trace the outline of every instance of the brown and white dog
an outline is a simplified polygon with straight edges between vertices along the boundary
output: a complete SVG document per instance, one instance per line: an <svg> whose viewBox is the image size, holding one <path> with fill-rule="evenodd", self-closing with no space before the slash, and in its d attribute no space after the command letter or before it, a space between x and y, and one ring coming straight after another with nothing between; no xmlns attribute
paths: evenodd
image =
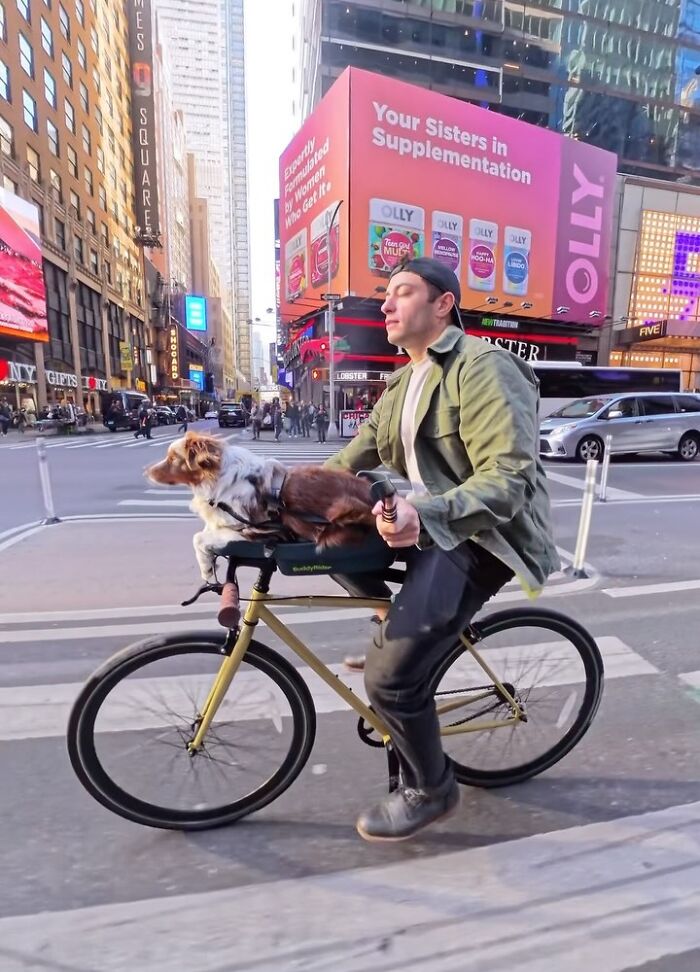
<svg viewBox="0 0 700 972"><path fill-rule="evenodd" d="M215 580L214 567L218 550L237 539L262 540L275 535L274 521L281 524L276 536L290 534L295 538L314 542L319 549L355 543L367 537L375 527L369 482L345 472L313 466L299 466L289 469L275 459L263 459L246 449L231 445L212 435L190 432L170 444L165 459L147 468L144 473L152 482L163 485L187 485L194 492L191 508L205 522L205 529L194 536L193 543L203 579L208 582Z"/></svg>

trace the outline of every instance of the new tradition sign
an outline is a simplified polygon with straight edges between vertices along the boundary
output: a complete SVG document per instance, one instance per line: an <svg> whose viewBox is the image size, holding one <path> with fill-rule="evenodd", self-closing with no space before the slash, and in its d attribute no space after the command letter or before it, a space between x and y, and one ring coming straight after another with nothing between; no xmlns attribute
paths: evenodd
<svg viewBox="0 0 700 972"><path fill-rule="evenodd" d="M136 200L137 239L147 245L159 245L160 229L159 223L157 179L155 105L154 101L151 0L127 0L129 31L129 50L131 65L131 106L134 176Z"/></svg>

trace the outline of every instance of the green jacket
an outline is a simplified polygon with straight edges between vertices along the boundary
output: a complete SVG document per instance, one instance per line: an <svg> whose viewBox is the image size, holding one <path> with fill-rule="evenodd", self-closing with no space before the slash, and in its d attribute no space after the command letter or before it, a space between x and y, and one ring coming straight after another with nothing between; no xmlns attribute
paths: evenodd
<svg viewBox="0 0 700 972"><path fill-rule="evenodd" d="M416 421L416 460L429 495L412 497L425 533L439 547L448 550L471 538L511 568L528 594L534 596L542 589L549 574L560 566L552 534L550 505L544 469L539 459L538 383L530 367L514 354L471 336L450 324L428 351L434 362L419 399ZM382 464L406 477L405 458L400 434L402 408L411 373L409 365L391 375L384 393L355 438L325 465L355 472Z"/></svg>

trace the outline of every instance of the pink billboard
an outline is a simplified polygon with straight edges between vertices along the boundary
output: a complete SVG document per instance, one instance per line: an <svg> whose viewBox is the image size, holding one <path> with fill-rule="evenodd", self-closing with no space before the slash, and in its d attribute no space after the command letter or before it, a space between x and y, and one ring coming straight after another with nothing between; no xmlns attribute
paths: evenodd
<svg viewBox="0 0 700 972"><path fill-rule="evenodd" d="M7 190L0 189L0 333L31 340L48 341L48 331L45 288L43 276L38 208Z"/></svg>

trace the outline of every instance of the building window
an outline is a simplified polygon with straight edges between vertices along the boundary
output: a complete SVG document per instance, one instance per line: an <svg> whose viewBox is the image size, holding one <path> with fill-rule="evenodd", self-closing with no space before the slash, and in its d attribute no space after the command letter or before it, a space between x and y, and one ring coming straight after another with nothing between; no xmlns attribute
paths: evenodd
<svg viewBox="0 0 700 972"><path fill-rule="evenodd" d="M116 170L114 166L110 164L109 171L109 176L110 184L112 189L116 194L117 186L117 181Z"/></svg>
<svg viewBox="0 0 700 972"><path fill-rule="evenodd" d="M57 107L56 84L54 79L48 69L44 68L44 85L45 97L50 106L55 109Z"/></svg>
<svg viewBox="0 0 700 972"><path fill-rule="evenodd" d="M87 58L86 49L84 44L82 40L78 37L77 43L77 47L78 59L80 66L83 70L87 71Z"/></svg>
<svg viewBox="0 0 700 972"><path fill-rule="evenodd" d="M0 3L0 39L6 42L7 38L7 34L6 17L4 5L1 1Z"/></svg>
<svg viewBox="0 0 700 972"><path fill-rule="evenodd" d="M39 155L31 146L27 145L26 149L28 170L30 178L36 183L39 183L40 179L40 159Z"/></svg>
<svg viewBox="0 0 700 972"><path fill-rule="evenodd" d="M4 61L0 60L0 97L9 103L11 100L11 94L9 70Z"/></svg>
<svg viewBox="0 0 700 972"><path fill-rule="evenodd" d="M75 4L76 14L78 20L83 28L85 25L85 17L84 6L82 0L76 0Z"/></svg>
<svg viewBox="0 0 700 972"><path fill-rule="evenodd" d="M97 31L94 25L90 28L91 46L95 54L99 54L99 40Z"/></svg>
<svg viewBox="0 0 700 972"><path fill-rule="evenodd" d="M50 169L49 178L50 184L54 189L57 195L58 199L62 202L62 183L60 175L53 169Z"/></svg>
<svg viewBox="0 0 700 972"><path fill-rule="evenodd" d="M111 286L112 281L112 277L111 264L110 262L105 260L104 263L105 275L108 282Z"/></svg>
<svg viewBox="0 0 700 972"><path fill-rule="evenodd" d="M42 46L44 50L49 56L53 58L53 37L51 28L45 19L42 16L41 21L41 26Z"/></svg>
<svg viewBox="0 0 700 972"><path fill-rule="evenodd" d="M78 179L78 166L77 153L71 145L68 145L66 150L67 154L69 172L74 178Z"/></svg>
<svg viewBox="0 0 700 972"><path fill-rule="evenodd" d="M20 32L19 37L20 63L21 67L30 78L34 78L34 63L33 50L32 46L23 34Z"/></svg>
<svg viewBox="0 0 700 972"><path fill-rule="evenodd" d="M75 218L80 219L80 199L78 195L75 191L71 189L69 194L70 204L70 210L72 214Z"/></svg>
<svg viewBox="0 0 700 972"><path fill-rule="evenodd" d="M65 52L62 52L61 58L62 62L62 71L65 82L71 89L73 86L72 62Z"/></svg>
<svg viewBox="0 0 700 972"><path fill-rule="evenodd" d="M89 156L91 153L91 139L90 132L87 126L83 122L82 127L82 141L84 150Z"/></svg>
<svg viewBox="0 0 700 972"><path fill-rule="evenodd" d="M74 109L67 97L64 101L64 106L65 122L68 129L75 134L75 116Z"/></svg>
<svg viewBox="0 0 700 972"><path fill-rule="evenodd" d="M100 173L104 174L105 170L105 160L104 153L101 147L98 146L96 150L97 168Z"/></svg>
<svg viewBox="0 0 700 972"><path fill-rule="evenodd" d="M94 210L90 207L86 207L86 222L93 236L96 236L96 219Z"/></svg>
<svg viewBox="0 0 700 972"><path fill-rule="evenodd" d="M19 11L27 23L31 23L31 19L30 0L17 0L17 7Z"/></svg>
<svg viewBox="0 0 700 972"><path fill-rule="evenodd" d="M66 238L65 223L57 218L54 221L55 239L56 245L65 251L66 245Z"/></svg>
<svg viewBox="0 0 700 972"><path fill-rule="evenodd" d="M95 119L99 133L102 135L103 133L103 118L101 110L97 105L95 108Z"/></svg>
<svg viewBox="0 0 700 972"><path fill-rule="evenodd" d="M50 119L47 119L47 131L49 148L53 155L57 157L59 156L59 137L57 128Z"/></svg>
<svg viewBox="0 0 700 972"><path fill-rule="evenodd" d="M15 194L19 193L18 192L18 186L8 175L3 175L2 183L2 187L6 190Z"/></svg>
<svg viewBox="0 0 700 972"><path fill-rule="evenodd" d="M86 85L81 80L79 87L80 95L80 99L82 108L85 113L89 113L89 95L88 90Z"/></svg>
<svg viewBox="0 0 700 972"><path fill-rule="evenodd" d="M114 133L108 124L107 128L109 149L111 154L114 155L116 154L116 144L115 137Z"/></svg>
<svg viewBox="0 0 700 972"><path fill-rule="evenodd" d="M23 90L23 114L24 120L28 127L34 132L38 132L37 108L35 99L25 90Z"/></svg>
<svg viewBox="0 0 700 972"><path fill-rule="evenodd" d="M11 157L13 154L13 131L11 126L4 118L0 117L0 152L3 154Z"/></svg>
<svg viewBox="0 0 700 972"><path fill-rule="evenodd" d="M44 4L49 10L52 9L52 0L44 0Z"/></svg>
<svg viewBox="0 0 700 972"><path fill-rule="evenodd" d="M59 19L60 31L62 35L66 40L70 41L70 18L68 14L61 3L59 3Z"/></svg>
<svg viewBox="0 0 700 972"><path fill-rule="evenodd" d="M93 174L91 170L87 167L85 167L84 172L84 182L86 190L91 197L94 191L93 186Z"/></svg>
<svg viewBox="0 0 700 972"><path fill-rule="evenodd" d="M95 275L99 275L99 259L97 250L90 248L90 269Z"/></svg>
<svg viewBox="0 0 700 972"><path fill-rule="evenodd" d="M107 95L107 108L109 116L113 118L114 107L112 94L108 90Z"/></svg>
<svg viewBox="0 0 700 972"><path fill-rule="evenodd" d="M98 190L99 202L101 209L106 212L107 210L107 202L106 191L104 186L100 185Z"/></svg>
<svg viewBox="0 0 700 972"><path fill-rule="evenodd" d="M83 243L82 239L75 234L73 239L74 245L74 254L75 258L78 263L82 264L84 259L83 250Z"/></svg>

